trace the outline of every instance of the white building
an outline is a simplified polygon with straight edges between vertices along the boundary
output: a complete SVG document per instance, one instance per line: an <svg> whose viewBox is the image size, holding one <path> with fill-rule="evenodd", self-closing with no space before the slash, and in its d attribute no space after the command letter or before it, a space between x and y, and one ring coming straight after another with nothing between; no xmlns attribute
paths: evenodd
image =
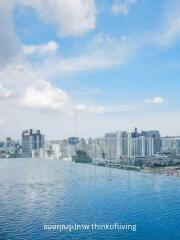
<svg viewBox="0 0 180 240"><path fill-rule="evenodd" d="M105 134L105 151L106 159L108 160L115 161L115 162L120 160L123 157L128 157L128 133L124 131L116 131L118 132L110 133Z"/></svg>
<svg viewBox="0 0 180 240"><path fill-rule="evenodd" d="M153 156L154 152L154 142L153 138L147 138L142 136L137 138L132 138L129 133L128 140L128 157L149 157Z"/></svg>
<svg viewBox="0 0 180 240"><path fill-rule="evenodd" d="M51 159L55 159L57 160L61 158L60 145L55 143L46 142L45 146L43 147L45 148L41 148L32 150L32 158L40 158Z"/></svg>
<svg viewBox="0 0 180 240"><path fill-rule="evenodd" d="M151 137L147 137L139 135L135 138L132 133L128 133L124 131L117 131L117 132L105 134L105 153L107 161L118 162L120 159L125 158L146 157L150 157L154 155L154 139Z"/></svg>
<svg viewBox="0 0 180 240"><path fill-rule="evenodd" d="M162 145L162 151L170 151L174 153L179 155L180 153L180 137L163 137L162 139L161 137Z"/></svg>
<svg viewBox="0 0 180 240"><path fill-rule="evenodd" d="M173 137L163 137L161 138L162 146L162 150L168 150L166 151L174 149L175 145L175 138Z"/></svg>

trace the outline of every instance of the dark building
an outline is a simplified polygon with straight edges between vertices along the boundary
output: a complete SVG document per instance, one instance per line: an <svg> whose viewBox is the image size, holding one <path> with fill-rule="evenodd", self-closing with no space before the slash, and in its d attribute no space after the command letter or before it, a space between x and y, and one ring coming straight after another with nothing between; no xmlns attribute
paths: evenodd
<svg viewBox="0 0 180 240"><path fill-rule="evenodd" d="M139 134L136 126L134 132L131 133L131 137L133 138L137 138L141 136L140 132Z"/></svg>
<svg viewBox="0 0 180 240"><path fill-rule="evenodd" d="M150 131L143 131L141 132L141 136L143 136L149 138L153 138L154 149L154 153L156 153L160 152L161 148L161 138L160 134L158 130L152 130Z"/></svg>
<svg viewBox="0 0 180 240"><path fill-rule="evenodd" d="M12 142L11 137L6 137L6 147L10 147L12 144Z"/></svg>
<svg viewBox="0 0 180 240"><path fill-rule="evenodd" d="M79 143L79 138L77 137L72 137L68 138L68 143L71 145L75 145Z"/></svg>
<svg viewBox="0 0 180 240"><path fill-rule="evenodd" d="M22 156L25 157L32 157L32 150L42 148L44 147L44 140L45 136L40 133L40 130L30 129L28 130L24 130L22 133Z"/></svg>

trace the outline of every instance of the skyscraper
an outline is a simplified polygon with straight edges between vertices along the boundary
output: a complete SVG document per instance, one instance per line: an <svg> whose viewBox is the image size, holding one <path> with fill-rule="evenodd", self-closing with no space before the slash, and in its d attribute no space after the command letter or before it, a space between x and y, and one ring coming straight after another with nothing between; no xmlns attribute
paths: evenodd
<svg viewBox="0 0 180 240"><path fill-rule="evenodd" d="M121 157L127 157L128 155L128 133L125 131L115 131L117 132L107 133L105 135L105 149L106 159L108 160L115 161L119 161Z"/></svg>
<svg viewBox="0 0 180 240"><path fill-rule="evenodd" d="M45 136L40 133L40 130L30 129L28 130L24 130L22 133L22 156L25 157L32 157L32 150L39 149L44 147L44 140Z"/></svg>
<svg viewBox="0 0 180 240"><path fill-rule="evenodd" d="M128 152L128 156L133 158L134 157L151 157L154 153L154 139L151 137L146 137L142 136L134 138L133 138L130 136L129 135L128 142L128 147L129 151Z"/></svg>
<svg viewBox="0 0 180 240"><path fill-rule="evenodd" d="M154 155L156 153L160 151L161 143L161 141L159 131L144 131L140 133L139 134L136 127L135 131L129 133L125 131L118 131L110 133L106 133L105 136L105 151L106 159L108 160L115 161L119 161L120 159L127 158L146 157L150 157Z"/></svg>
<svg viewBox="0 0 180 240"><path fill-rule="evenodd" d="M152 131L143 131L141 132L141 136L143 136L147 138L153 138L153 148L154 154L160 152L162 143L161 140L160 134L159 131L155 130L150 130Z"/></svg>

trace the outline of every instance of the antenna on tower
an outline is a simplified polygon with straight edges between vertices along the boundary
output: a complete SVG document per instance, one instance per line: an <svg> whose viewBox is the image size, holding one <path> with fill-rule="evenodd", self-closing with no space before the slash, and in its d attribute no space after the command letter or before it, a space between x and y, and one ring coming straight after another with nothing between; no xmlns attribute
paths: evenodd
<svg viewBox="0 0 180 240"><path fill-rule="evenodd" d="M75 137L77 137L77 113L75 109L74 121L74 125Z"/></svg>

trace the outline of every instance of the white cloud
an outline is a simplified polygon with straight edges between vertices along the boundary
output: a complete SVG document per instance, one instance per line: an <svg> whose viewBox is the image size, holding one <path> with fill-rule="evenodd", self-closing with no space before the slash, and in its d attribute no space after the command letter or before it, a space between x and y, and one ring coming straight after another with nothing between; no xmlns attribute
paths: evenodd
<svg viewBox="0 0 180 240"><path fill-rule="evenodd" d="M58 88L53 87L49 82L42 80L41 80L39 88L32 86L28 87L22 99L21 100L21 105L32 108L42 109L46 110L50 110L67 111L69 103L69 97L66 92Z"/></svg>
<svg viewBox="0 0 180 240"><path fill-rule="evenodd" d="M80 0L54 1L46 0L48 1L41 0L37 1L33 0L14 0L11 4L4 2L3 4L6 11L2 11L6 20L0 30L4 32L4 36L2 33L1 42L5 44L0 44L0 65L5 63L9 64L11 59L15 59L14 63L18 63L22 64L24 60L23 56L23 52L28 55L32 54L36 54L40 55L53 53L54 57L44 59L45 63L41 57L41 62L37 65L37 70L44 76L53 76L57 74L80 71L104 69L123 64L134 51L135 44L124 37L118 39L100 34L94 37L90 43L84 48L84 52L72 57L66 58L60 57L56 54L58 47L57 42L51 41L46 44L36 45L21 45L19 40L14 30L14 27L12 21L12 12L15 6L15 2L25 6L31 6L37 10L40 15L45 12L52 17L59 14L59 25L62 25L60 29L64 28L68 31L69 28L64 25L69 24L69 27L73 27L74 23L77 27L74 33L78 33L78 25L80 33L82 31L81 24L86 24L86 12L90 13L94 12L92 15L95 19L95 4L93 0L88 0L84 1ZM65 21L61 24L61 17L66 14L69 21ZM56 9L54 14L50 11L55 8ZM58 23L53 20L54 25ZM19 56L19 60L17 62L17 56Z"/></svg>
<svg viewBox="0 0 180 240"><path fill-rule="evenodd" d="M104 113L105 110L103 106L89 105L84 104L80 104L76 106L75 109L77 111L83 112L94 113Z"/></svg>
<svg viewBox="0 0 180 240"><path fill-rule="evenodd" d="M96 23L96 14L95 1L93 0L37 0L39 1L33 0L19 0L20 3L26 6L31 6L35 9L36 9L40 16L44 21L49 22L55 24L59 27L59 34L64 36L81 34L85 32L94 28Z"/></svg>
<svg viewBox="0 0 180 240"><path fill-rule="evenodd" d="M19 64L10 64L3 68L0 72L0 79L1 83L5 85L8 89L12 89L16 94L18 96L22 95L26 88L30 87L29 86L38 84L39 82L40 77L39 77L31 66L27 63L22 64L18 63Z"/></svg>
<svg viewBox="0 0 180 240"><path fill-rule="evenodd" d="M27 64L20 64L8 65L7 67L0 71L0 77L2 84L6 84L8 89L12 89L16 96L14 100L16 104L20 101L22 105L29 107L38 108L56 109L57 107L60 111L65 106L68 101L68 97L66 93L62 90L58 88L53 87L47 80L41 78L34 70L31 66ZM6 89L6 91L0 86L0 93L2 92L8 96L10 95L10 91Z"/></svg>
<svg viewBox="0 0 180 240"><path fill-rule="evenodd" d="M153 104L163 104L165 101L166 100L162 97L153 97L155 98L147 99L145 101L146 103Z"/></svg>
<svg viewBox="0 0 180 240"><path fill-rule="evenodd" d="M174 1L169 1L171 2L167 4L165 8L165 13L162 21L157 30L153 32L148 35L149 40L154 44L161 47L165 47L173 44L177 41L180 40L180 13L179 15L180 9L180 2L176 0Z"/></svg>
<svg viewBox="0 0 180 240"><path fill-rule="evenodd" d="M101 106L80 104L75 104L70 94L63 90L57 87L54 87L51 83L46 80L41 78L34 70L32 67L27 64L23 65L20 64L16 65L10 65L6 67L3 71L0 71L0 79L3 79L3 83L0 82L0 97L7 98L13 101L13 106L19 106L19 111L24 111L23 109L27 108L43 110L46 112L53 110L57 112L61 112L68 113L72 111L78 110L82 112L93 113L103 113L103 107ZM9 88L12 89L15 94L15 98L10 98L12 95L12 91L8 89ZM2 85L6 82L7 89Z"/></svg>
<svg viewBox="0 0 180 240"><path fill-rule="evenodd" d="M139 1L137 0L118 0L114 1L114 2L112 6L112 11L114 14L118 14L127 15L131 6Z"/></svg>
<svg viewBox="0 0 180 240"><path fill-rule="evenodd" d="M1 84L3 83L0 83L0 99L6 99L12 96L12 91L6 88Z"/></svg>
<svg viewBox="0 0 180 240"><path fill-rule="evenodd" d="M124 37L118 38L120 39L110 37L105 35L99 34L93 38L86 48L84 54L81 54L74 57L66 58L57 57L49 59L42 64L38 69L42 75L51 76L57 75L63 73L68 73L82 71L89 71L101 69L107 69L116 66L124 64L128 60L129 56L133 55L137 47L128 38Z"/></svg>
<svg viewBox="0 0 180 240"><path fill-rule="evenodd" d="M12 17L12 12L14 5L13 6L13 1L1 1L0 6L0 68L4 67L7 64L14 62L16 62L19 57L20 59L21 51L21 45L18 37L14 29Z"/></svg>
<svg viewBox="0 0 180 240"><path fill-rule="evenodd" d="M23 62L23 50L27 53L33 53L37 52L40 53L56 51L57 50L57 46L55 42L51 42L47 45L35 46L26 46L22 47L20 40L15 31L14 25L12 17L13 11L16 5L19 4L25 6L30 6L34 8L38 13L43 20L50 22L59 27L59 33L62 35L74 35L81 34L85 32L94 28L96 20L96 11L95 4L94 0L60 0L62 1L54 0L38 0L40 1L32 0L15 0L7 1L3 0L0 4L0 14L1 18L0 25L0 34L1 38L0 51L0 68L1 68L11 63Z"/></svg>
<svg viewBox="0 0 180 240"><path fill-rule="evenodd" d="M47 44L35 45L23 45L23 49L25 54L52 54L56 53L58 48L58 44L57 43L53 41L49 41Z"/></svg>

